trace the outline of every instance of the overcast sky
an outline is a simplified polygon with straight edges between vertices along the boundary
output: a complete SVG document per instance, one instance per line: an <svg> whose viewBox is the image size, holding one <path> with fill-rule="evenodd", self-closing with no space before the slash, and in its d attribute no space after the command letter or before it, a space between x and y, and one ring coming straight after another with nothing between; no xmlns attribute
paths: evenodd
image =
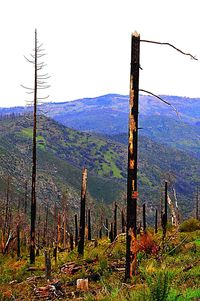
<svg viewBox="0 0 200 301"><path fill-rule="evenodd" d="M33 68L25 60L23 55L28 55L34 47L34 29L37 28L39 41L43 43L47 53L45 60L47 64L46 69L52 77L48 82L52 85L48 92L50 96L49 101L66 101L86 97L93 97L109 93L129 94L129 86L131 33L137 30L140 34L142 39L146 39L171 43L185 51L194 54L200 59L200 0L194 0L78 0L0 0L0 36L1 40L0 57L0 106L11 106L24 104L25 99L29 99L20 84L31 85L33 81ZM200 97L200 61L194 61L170 48L142 43L141 48L141 65L143 69L140 73L140 88L148 90L154 93L196 97Z"/></svg>

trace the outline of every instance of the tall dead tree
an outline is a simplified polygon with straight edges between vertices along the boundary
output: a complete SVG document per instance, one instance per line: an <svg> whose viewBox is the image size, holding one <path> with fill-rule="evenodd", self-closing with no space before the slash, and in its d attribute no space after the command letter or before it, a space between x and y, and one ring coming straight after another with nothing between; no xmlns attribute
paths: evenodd
<svg viewBox="0 0 200 301"><path fill-rule="evenodd" d="M164 206L164 214L163 212L161 220L163 232L163 239L164 239L166 235L167 225L167 211L168 195L168 183L169 182L165 181L165 191Z"/></svg>
<svg viewBox="0 0 200 301"><path fill-rule="evenodd" d="M122 229L122 233L125 233L125 220L124 209L122 209L121 212L121 217Z"/></svg>
<svg viewBox="0 0 200 301"><path fill-rule="evenodd" d="M137 227L137 199L138 195L137 186L137 164L138 132L138 108L139 86L139 69L140 65L139 61L140 51L140 35L136 32L132 33L131 54L131 59L130 82L130 91L129 114L129 133L128 156L128 166L127 189L127 219L126 242L126 260L125 279L127 280L131 278L133 273L133 265L134 257L132 245L133 241L133 235L136 239Z"/></svg>
<svg viewBox="0 0 200 301"><path fill-rule="evenodd" d="M111 243L114 241L114 233L113 228L113 224L111 221L110 233L109 231L109 236Z"/></svg>
<svg viewBox="0 0 200 301"><path fill-rule="evenodd" d="M86 198L87 180L87 170L88 169L84 168L82 174L82 179L81 196L81 200L80 217L80 221L79 234L78 251L79 254L82 255L84 254L84 249L85 231L85 206Z"/></svg>
<svg viewBox="0 0 200 301"><path fill-rule="evenodd" d="M36 147L37 125L37 109L38 101L42 99L48 98L49 97L38 97L38 90L42 90L50 87L45 80L49 78L48 74L40 74L40 71L44 69L45 63L40 60L45 54L41 44L38 43L37 35L37 31L35 28L35 34L34 53L32 54L30 59L26 58L26 60L34 66L34 85L32 88L23 86L27 91L28 94L33 94L33 103L31 100L31 104L33 104L33 126L32 149L32 173L31 196L31 216L30 239L30 262L32 265L35 261L35 255L36 233L35 229L36 225L36 170L37 158Z"/></svg>

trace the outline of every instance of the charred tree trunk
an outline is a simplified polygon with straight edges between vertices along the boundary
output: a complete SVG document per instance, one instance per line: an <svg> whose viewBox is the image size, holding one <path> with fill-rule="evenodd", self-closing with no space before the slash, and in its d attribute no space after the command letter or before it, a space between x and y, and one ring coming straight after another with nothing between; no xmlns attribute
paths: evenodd
<svg viewBox="0 0 200 301"><path fill-rule="evenodd" d="M165 209L163 214L162 215L162 222L163 236L163 240L165 239L167 227L167 211L168 195L168 183L169 182L165 181L165 192L164 207Z"/></svg>
<svg viewBox="0 0 200 301"><path fill-rule="evenodd" d="M91 218L90 209L88 209L88 239L90 242L91 238Z"/></svg>
<svg viewBox="0 0 200 301"><path fill-rule="evenodd" d="M156 208L155 215L155 233L159 232L158 231L158 211Z"/></svg>
<svg viewBox="0 0 200 301"><path fill-rule="evenodd" d="M117 204L115 201L114 215L114 240L117 236Z"/></svg>
<svg viewBox="0 0 200 301"><path fill-rule="evenodd" d="M36 212L36 144L37 124L37 70L37 56L38 58L37 49L38 49L37 42L37 31L35 31L35 53L34 72L35 70L34 79L34 103L33 124L33 135L32 156L32 178L31 199L31 219L30 240L30 262L31 264L35 263L35 238Z"/></svg>
<svg viewBox="0 0 200 301"><path fill-rule="evenodd" d="M79 245L78 244L78 223L77 214L75 214L75 246Z"/></svg>
<svg viewBox="0 0 200 301"><path fill-rule="evenodd" d="M130 83L130 92L129 115L129 134L128 157L128 167L127 190L127 218L126 241L126 258L125 279L127 280L131 278L133 274L134 253L132 246L133 235L136 240L137 226L137 199L138 195L137 186L137 164L138 132L138 108L139 86L139 70L140 62L139 64L140 44L140 35L136 32L132 35L131 56L131 60Z"/></svg>
<svg viewBox="0 0 200 301"><path fill-rule="evenodd" d="M143 207L143 232L146 233L146 205L144 202Z"/></svg>
<svg viewBox="0 0 200 301"><path fill-rule="evenodd" d="M113 223L111 223L111 227L110 231L109 236L111 243L114 241L114 235L113 231L114 233L113 228Z"/></svg>
<svg viewBox="0 0 200 301"><path fill-rule="evenodd" d="M57 244L56 244L53 250L53 255L55 262L56 267L57 265L57 251L58 247L57 249Z"/></svg>
<svg viewBox="0 0 200 301"><path fill-rule="evenodd" d="M86 198L87 180L87 170L88 169L84 168L82 174L82 181L81 196L80 221L79 236L78 249L78 253L81 255L85 254L84 253L84 248L85 230L85 206Z"/></svg>
<svg viewBox="0 0 200 301"><path fill-rule="evenodd" d="M121 214L122 230L122 233L125 233L126 232L125 225L125 220L124 209L122 209Z"/></svg>

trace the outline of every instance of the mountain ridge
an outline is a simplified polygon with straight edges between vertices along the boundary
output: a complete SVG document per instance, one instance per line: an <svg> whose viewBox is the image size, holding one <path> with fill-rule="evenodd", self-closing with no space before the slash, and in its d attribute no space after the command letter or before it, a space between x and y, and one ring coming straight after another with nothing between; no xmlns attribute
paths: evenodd
<svg viewBox="0 0 200 301"><path fill-rule="evenodd" d="M83 166L88 168L88 174L90 178L88 182L88 188L92 197L109 202L113 201L119 198L121 193L126 191L127 150L127 146L92 134L88 133L82 133L65 127L45 116L41 116L38 128L38 137L37 135L39 160L38 169L43 191L56 197L53 187L60 190L65 186L63 183L67 183L71 185L75 188L77 197L75 198L77 203L81 180L81 169ZM153 207L158 206L158 201L160 197L160 190L166 178L170 181L172 186L176 187L178 198L185 215L191 212L193 205L192 194L199 183L199 179L200 161L180 151L166 147L152 141L146 137L141 137L139 141L139 188L140 200L147 203ZM24 173L30 177L31 164L27 161L31 154L31 148L32 138L31 127L32 121L22 116L17 117L11 117L0 120L0 129L1 173L3 169L4 175L8 170L17 178L22 178L24 168L29 169ZM7 165L3 161L2 151L3 147ZM48 181L50 181L52 187L49 189ZM86 161L83 162L84 157Z"/></svg>

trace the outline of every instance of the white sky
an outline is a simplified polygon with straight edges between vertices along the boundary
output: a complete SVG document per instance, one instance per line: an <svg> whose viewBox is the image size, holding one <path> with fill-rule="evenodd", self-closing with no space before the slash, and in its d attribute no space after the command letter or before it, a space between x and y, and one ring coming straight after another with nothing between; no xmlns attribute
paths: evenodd
<svg viewBox="0 0 200 301"><path fill-rule="evenodd" d="M24 89L19 84L30 85L33 81L33 69L25 60L23 56L30 53L34 44L34 29L37 28L39 41L43 43L48 55L46 56L47 70L51 76L50 83L50 101L64 101L87 97L93 97L109 93L129 94L129 86L131 32L138 31L143 39L172 43L183 50L192 53L200 59L200 0L87 0L0 0L0 37L1 41L0 56L0 107L23 104L27 97ZM168 47L151 45L142 42L141 49L141 65L143 69L140 74L140 87L158 94L165 94L195 97L200 97L200 61L193 61L188 57L184 56Z"/></svg>

